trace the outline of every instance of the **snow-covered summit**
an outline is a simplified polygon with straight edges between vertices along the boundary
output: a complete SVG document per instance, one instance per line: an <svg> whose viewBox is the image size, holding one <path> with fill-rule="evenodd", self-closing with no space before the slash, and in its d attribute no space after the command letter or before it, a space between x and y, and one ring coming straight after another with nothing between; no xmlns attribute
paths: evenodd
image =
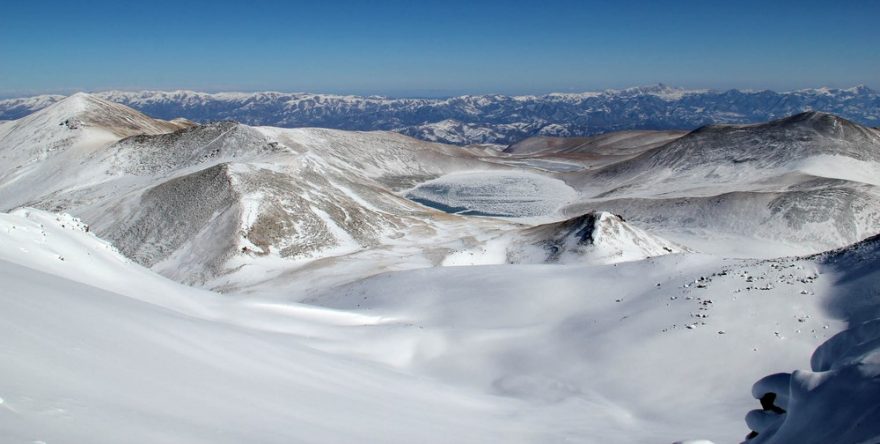
<svg viewBox="0 0 880 444"><path fill-rule="evenodd" d="M97 127L108 130L121 137L137 134L158 134L179 129L176 125L154 119L129 107L107 100L95 95L80 92L67 97L36 113L23 119L22 122L48 124L56 120L58 126L65 126L71 130L81 126Z"/></svg>
<svg viewBox="0 0 880 444"><path fill-rule="evenodd" d="M159 134L177 130L180 126L167 122L151 118L128 107L85 93L77 93L56 102L32 114L0 127L0 142L7 152L24 149L36 154L45 155L49 152L75 145L71 140L101 139L101 144L107 139L126 137L137 134Z"/></svg>
<svg viewBox="0 0 880 444"><path fill-rule="evenodd" d="M558 222L541 224L525 228L514 229L472 248L454 251L444 259L444 265L535 264L612 264L638 260L675 253L692 252L688 248L666 240L627 223L619 216L606 212L596 211Z"/></svg>
<svg viewBox="0 0 880 444"><path fill-rule="evenodd" d="M613 263L637 260L673 253L682 253L690 250L626 223L621 217L607 212L592 212L560 222L540 225L522 231L508 251L509 262L518 263L550 262L555 263Z"/></svg>

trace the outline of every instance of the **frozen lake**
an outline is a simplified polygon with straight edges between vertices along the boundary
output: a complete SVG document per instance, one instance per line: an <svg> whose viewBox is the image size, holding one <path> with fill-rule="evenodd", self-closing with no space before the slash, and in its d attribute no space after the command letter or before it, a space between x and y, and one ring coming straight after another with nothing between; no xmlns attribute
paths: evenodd
<svg viewBox="0 0 880 444"><path fill-rule="evenodd" d="M419 185L408 192L405 197L427 206L449 213L483 216L510 217L531 217L548 215L554 213L562 206L576 197L576 191L560 180L532 173L509 171L481 171L475 172L449 174Z"/></svg>

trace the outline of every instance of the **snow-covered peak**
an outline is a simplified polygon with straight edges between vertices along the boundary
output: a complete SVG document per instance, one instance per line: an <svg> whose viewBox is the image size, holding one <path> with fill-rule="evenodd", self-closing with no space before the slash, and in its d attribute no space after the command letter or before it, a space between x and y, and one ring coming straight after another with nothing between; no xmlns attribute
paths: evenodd
<svg viewBox="0 0 880 444"><path fill-rule="evenodd" d="M688 251L686 248L646 232L625 222L621 217L607 212L591 212L565 221L537 226L523 231L520 239L514 243L515 247L508 254L510 262L521 263L536 262L585 263L613 263L645 259L649 257Z"/></svg>
<svg viewBox="0 0 880 444"><path fill-rule="evenodd" d="M607 212L591 212L564 221L544 224L508 232L475 248L452 251L443 261L444 266L507 264L583 264L601 265L642 260L646 258L693 251L683 246L666 240L627 223L620 217Z"/></svg>
<svg viewBox="0 0 880 444"><path fill-rule="evenodd" d="M100 106L101 99L84 92L78 92L61 100L52 106L56 112L67 112L73 114L83 112L90 108L90 106Z"/></svg>
<svg viewBox="0 0 880 444"><path fill-rule="evenodd" d="M606 94L614 96L638 96L643 95L654 96L662 99L671 101L680 99L687 94L708 92L705 90L690 90L682 88L668 86L662 83L657 83L659 84L634 87L617 90L607 90Z"/></svg>
<svg viewBox="0 0 880 444"><path fill-rule="evenodd" d="M854 94L874 94L875 91L863 84L842 90Z"/></svg>
<svg viewBox="0 0 880 444"><path fill-rule="evenodd" d="M50 127L58 126L73 130L85 127L99 128L122 137L138 134L159 134L177 130L179 126L171 123L154 119L124 105L119 104L88 93L78 92L63 99L19 121L22 125L31 127L38 126Z"/></svg>

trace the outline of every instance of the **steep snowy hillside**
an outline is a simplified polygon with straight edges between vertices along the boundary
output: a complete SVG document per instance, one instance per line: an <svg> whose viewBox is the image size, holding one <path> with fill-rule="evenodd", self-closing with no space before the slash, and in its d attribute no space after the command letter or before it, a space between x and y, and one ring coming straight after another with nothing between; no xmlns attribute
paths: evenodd
<svg viewBox="0 0 880 444"><path fill-rule="evenodd" d="M190 91L147 91L135 92L113 91L96 93L102 98L129 106L156 117L168 119L182 116L197 121L235 120L250 125L267 125L285 127L321 127L352 130L392 130L425 140L461 144L488 143L511 144L530 136L584 136L631 129L668 130L690 129L713 123L750 123L767 121L810 110L829 112L868 125L877 126L880 122L880 94L863 86L846 89L819 88L785 92L688 90L661 85L573 94L550 94L539 96L474 95L437 99L416 99L274 92L209 94ZM32 98L0 100L0 119L15 119L58 100L60 96L41 96Z"/></svg>
<svg viewBox="0 0 880 444"><path fill-rule="evenodd" d="M178 132L157 135L141 134L124 139L110 147L103 155L111 157L110 162L119 172L137 175L163 175L181 169L210 163L217 159L224 159L248 157L253 158L258 156L286 151L285 147L269 140L257 130L234 122L225 121L190 127Z"/></svg>
<svg viewBox="0 0 880 444"><path fill-rule="evenodd" d="M698 250L738 256L764 256L810 253L855 242L880 231L880 207L874 177L878 177L878 132L829 115L811 112L763 125L704 128L679 138L675 133L628 133L584 139L531 139L505 153L421 142L393 133L357 133L320 129L255 128L229 121L161 132L177 126L151 120L130 110L114 114L103 101L82 94L24 119L4 124L0 129L33 127L50 134L71 130L79 139L59 139L57 153L18 169L12 162L0 187L3 208L27 205L72 212L82 217L130 258L184 282L239 286L214 279L261 263L276 270L325 258L348 256L366 250L379 250L390 241L407 243L431 264L445 261L449 251L482 249L482 243L514 228L516 221L483 221L478 228L461 228L469 223L436 212L505 217L539 217L529 223L547 223L605 209L621 215L636 227ZM86 128L106 134L106 138L87 137L52 120L79 113L92 118ZM3 138L2 157L32 152L42 145ZM141 132L113 143L119 128ZM88 142L88 149L73 149L64 144L82 139ZM46 114L41 125L24 125ZM476 244L455 240L476 236ZM397 268L406 261L391 259ZM141 122L127 127L118 122Z"/></svg>
<svg viewBox="0 0 880 444"><path fill-rule="evenodd" d="M2 127L3 131L0 135L0 141L9 150L16 151L21 150L30 155L44 158L52 151L63 149L72 144L71 139L84 139L90 136L97 137L93 133L103 131L117 138L138 134L158 134L179 129L178 125L153 119L130 108L83 93L78 93L59 101L50 107Z"/></svg>
<svg viewBox="0 0 880 444"><path fill-rule="evenodd" d="M725 173L749 168L765 170L773 169L796 170L824 177L850 179L836 176L851 167L861 170L869 170L880 160L880 133L833 115L815 112L807 112L769 123L747 126L716 125L700 128L681 138L626 162L622 162L603 170L599 177L612 177L617 180L626 175L638 176L649 170L667 169L676 174L675 178L682 183L707 169L714 170L716 181L726 179ZM868 176L860 179L876 185L877 180ZM834 165L836 161L846 163L841 166ZM823 167L827 172L821 176Z"/></svg>

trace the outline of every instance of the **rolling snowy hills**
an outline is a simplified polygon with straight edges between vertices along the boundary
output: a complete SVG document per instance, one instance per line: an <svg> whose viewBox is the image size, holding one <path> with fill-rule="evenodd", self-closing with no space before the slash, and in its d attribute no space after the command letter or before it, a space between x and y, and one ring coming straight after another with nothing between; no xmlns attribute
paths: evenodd
<svg viewBox="0 0 880 444"><path fill-rule="evenodd" d="M573 139L528 139L504 152L427 143L388 132L349 132L320 129L283 129L222 122L193 126L154 120L133 111L117 113L116 105L93 96L79 95L4 126L15 129L0 135L8 167L0 173L0 204L8 210L23 205L77 213L130 258L184 282L201 283L263 263L284 268L284 260L308 261L382 249L389 241L404 242L430 257L473 247L459 244L462 238L477 236L476 246L526 223L552 223L594 211L612 211L639 228L694 249L730 256L755 257L813 253L850 244L880 231L880 211L876 177L880 177L880 133L827 113L805 113L764 124L703 127L690 133L641 132ZM50 134L61 141L29 139L18 134ZM476 221L468 215L499 216L508 218ZM62 122L95 122L69 128ZM52 144L68 144L76 149L53 149Z"/></svg>
<svg viewBox="0 0 880 444"><path fill-rule="evenodd" d="M851 244L876 233L880 222L877 181L880 173L880 132L828 114L809 112L764 124L740 126L734 125L705 127L634 157L583 173L566 173L569 184L591 196L567 208L567 214L578 214L591 209L603 209L621 214L630 222L651 227L667 237L709 251L700 238L712 237L707 232L776 243L790 254L804 254ZM749 256L762 256L758 246L743 253Z"/></svg>

